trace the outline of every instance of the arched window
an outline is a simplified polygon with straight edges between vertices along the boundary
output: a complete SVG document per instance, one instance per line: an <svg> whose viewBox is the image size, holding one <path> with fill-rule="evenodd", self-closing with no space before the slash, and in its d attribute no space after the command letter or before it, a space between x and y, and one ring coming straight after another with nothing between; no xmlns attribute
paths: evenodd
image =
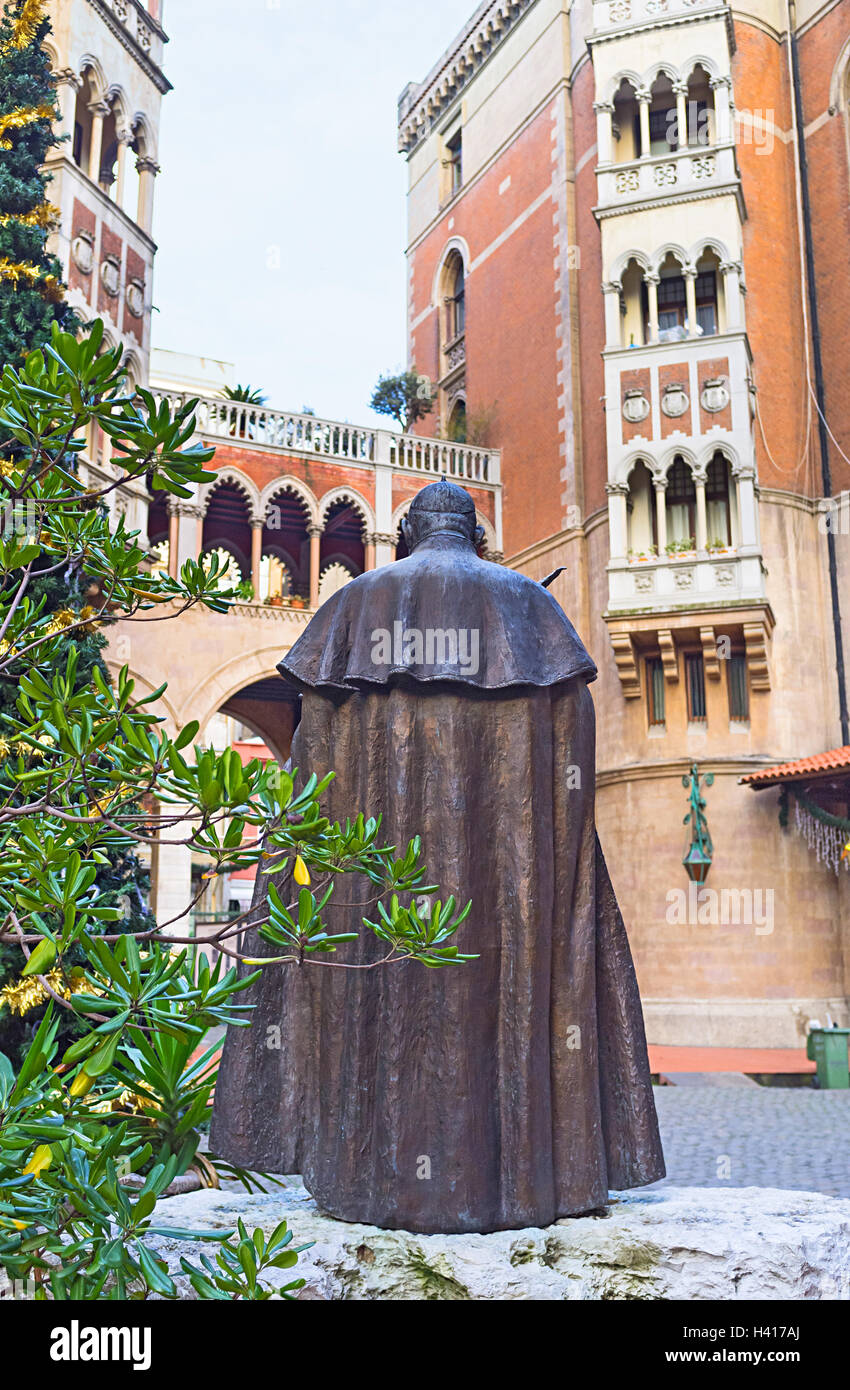
<svg viewBox="0 0 850 1390"><path fill-rule="evenodd" d="M262 602L291 595L293 591L292 578L289 568L279 556L273 553L266 553L261 556L260 569L260 591L258 597Z"/></svg>
<svg viewBox="0 0 850 1390"><path fill-rule="evenodd" d="M652 478L649 469L643 460L638 460L631 472L629 479L629 491L627 503L628 517L628 548L633 555L642 556L654 553L657 545L657 525Z"/></svg>
<svg viewBox="0 0 850 1390"><path fill-rule="evenodd" d="M619 163L636 159L640 152L640 132L638 108L634 87L624 78L614 96L614 108L612 124L613 150L614 162Z"/></svg>
<svg viewBox="0 0 850 1390"><path fill-rule="evenodd" d="M652 85L649 113L650 154L655 155L668 154L677 147L678 139L677 108L670 77L661 72ZM637 138L639 139L639 121Z"/></svg>
<svg viewBox="0 0 850 1390"><path fill-rule="evenodd" d="M444 284L445 322L445 344L451 343L465 331L465 272L462 256L456 251L452 251L446 263L443 280Z"/></svg>
<svg viewBox="0 0 850 1390"><path fill-rule="evenodd" d="M453 405L448 423L447 432L449 440L456 443L467 443L467 425L466 404L463 398L459 398Z"/></svg>
<svg viewBox="0 0 850 1390"><path fill-rule="evenodd" d="M660 268L660 277L656 292L658 316L658 340L662 342L679 340L687 336L687 296L682 266L672 253L668 253ZM651 340L649 317L649 300L647 286L643 283L643 296L644 332L646 343Z"/></svg>
<svg viewBox="0 0 850 1390"><path fill-rule="evenodd" d="M322 570L319 585L319 601L320 605L349 582L355 576L351 568L339 561L333 561Z"/></svg>
<svg viewBox="0 0 850 1390"><path fill-rule="evenodd" d="M718 451L713 456L708 465L706 483L706 506L707 540L710 549L718 549L733 545L733 532L730 502L729 471L728 461L723 454Z"/></svg>
<svg viewBox="0 0 850 1390"><path fill-rule="evenodd" d="M666 502L667 547L691 548L695 543L695 516L696 494L693 477L690 470L682 457L677 455L667 477Z"/></svg>
<svg viewBox="0 0 850 1390"><path fill-rule="evenodd" d="M718 293L719 256L709 248L700 257L696 264L695 293L697 324L698 335L713 335L720 331Z"/></svg>
<svg viewBox="0 0 850 1390"><path fill-rule="evenodd" d="M260 594L263 600L289 595L298 595L305 598L309 595L309 544L308 527L311 517L306 503L301 495L284 485L270 497L265 509L261 543Z"/></svg>
<svg viewBox="0 0 850 1390"><path fill-rule="evenodd" d="M201 548L203 553L220 552L233 556L237 570L233 583L250 577L251 536L249 507L245 495L240 487L227 478L215 485L208 499L203 523Z"/></svg>
<svg viewBox="0 0 850 1390"><path fill-rule="evenodd" d="M711 145L716 141L715 122L714 95L710 85L709 72L698 63L687 80L688 145Z"/></svg>
<svg viewBox="0 0 850 1390"><path fill-rule="evenodd" d="M332 503L327 510L320 545L320 574L324 574L329 566L336 564L346 568L350 577L361 574L365 568L365 525L363 516L358 508L350 502L343 498Z"/></svg>

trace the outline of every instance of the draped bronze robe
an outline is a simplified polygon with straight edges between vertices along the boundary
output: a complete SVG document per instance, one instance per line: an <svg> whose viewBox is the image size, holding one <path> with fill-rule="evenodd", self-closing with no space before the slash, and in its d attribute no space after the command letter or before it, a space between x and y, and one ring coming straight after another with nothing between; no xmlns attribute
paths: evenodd
<svg viewBox="0 0 850 1390"><path fill-rule="evenodd" d="M466 1232L537 1226L605 1204L609 1190L642 1185L664 1176L639 997L628 942L594 828L594 712L587 682L596 672L573 629L547 592L523 577L466 556L459 576L456 556L416 554L353 582L326 604L280 668L303 692L303 708L291 755L301 777L336 770L326 801L331 818L382 812L382 840L402 846L420 832L431 881L473 907L455 942L478 960L433 971L413 961L353 971L320 964L269 966L247 996L257 1006L251 1029L229 1029L215 1103L212 1149L248 1167L301 1174L321 1208L342 1219L422 1232ZM400 613L407 627L423 626L436 602L442 626L482 623L482 665L474 680L413 669L376 672L357 645L360 614L373 630ZM334 892L342 904L327 916L332 931L356 930L374 888L346 876ZM386 953L387 946L367 931L330 959L366 965ZM525 663L526 683L512 679L511 660ZM248 954L277 954L254 936Z"/></svg>

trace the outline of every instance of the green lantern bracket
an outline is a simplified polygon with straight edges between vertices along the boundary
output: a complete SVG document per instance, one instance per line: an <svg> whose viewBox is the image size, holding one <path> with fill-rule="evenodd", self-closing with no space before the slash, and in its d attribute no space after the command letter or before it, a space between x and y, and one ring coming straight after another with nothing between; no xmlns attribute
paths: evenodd
<svg viewBox="0 0 850 1390"><path fill-rule="evenodd" d="M682 777L682 785L689 790L689 811L682 822L691 829L690 842L683 859L683 864L690 880L700 884L705 882L713 857L713 847L706 816L706 803L701 793L703 788L713 785L714 773L707 773L701 780L697 763L693 763L689 774Z"/></svg>

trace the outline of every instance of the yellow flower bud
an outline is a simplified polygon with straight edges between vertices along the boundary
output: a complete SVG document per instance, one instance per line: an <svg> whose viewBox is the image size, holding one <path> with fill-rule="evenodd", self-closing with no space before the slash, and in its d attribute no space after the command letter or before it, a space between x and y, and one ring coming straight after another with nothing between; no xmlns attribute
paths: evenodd
<svg viewBox="0 0 850 1390"><path fill-rule="evenodd" d="M91 1089L94 1083L94 1079L85 1072L85 1070L81 1070L75 1077L69 1088L69 1093L72 1097L77 1098L85 1096Z"/></svg>
<svg viewBox="0 0 850 1390"><path fill-rule="evenodd" d="M50 1146L46 1144L37 1146L27 1165L22 1170L24 1175L31 1175L38 1176L51 1165L53 1154Z"/></svg>

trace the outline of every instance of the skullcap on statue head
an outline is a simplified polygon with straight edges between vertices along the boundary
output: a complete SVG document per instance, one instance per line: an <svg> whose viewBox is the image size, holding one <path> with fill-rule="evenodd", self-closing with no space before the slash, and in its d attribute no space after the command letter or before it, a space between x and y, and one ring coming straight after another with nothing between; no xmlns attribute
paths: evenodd
<svg viewBox="0 0 850 1390"><path fill-rule="evenodd" d="M408 516L414 518L423 513L475 516L475 508L472 498L466 490L442 477L438 482L427 486L415 495L408 512Z"/></svg>

